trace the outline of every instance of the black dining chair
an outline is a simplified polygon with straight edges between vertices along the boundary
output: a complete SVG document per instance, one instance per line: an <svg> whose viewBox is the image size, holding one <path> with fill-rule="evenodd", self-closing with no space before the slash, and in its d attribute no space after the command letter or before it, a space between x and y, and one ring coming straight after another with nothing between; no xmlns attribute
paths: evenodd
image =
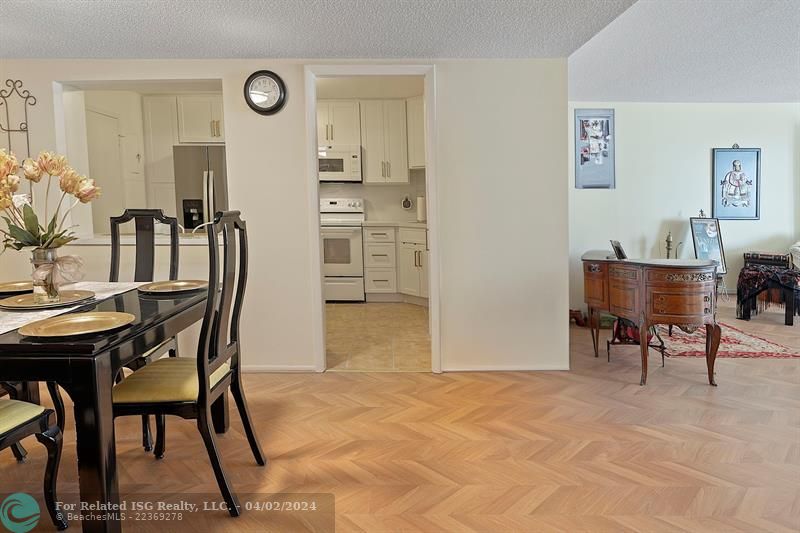
<svg viewBox="0 0 800 533"><path fill-rule="evenodd" d="M196 359L188 357L164 358L155 361L136 371L113 388L114 417L145 414L170 415L195 420L204 443L219 487L231 515L238 516L241 511L239 502L225 473L216 443L210 407L230 390L235 400L251 450L258 465L265 466L266 461L255 433L243 391L240 370L240 320L246 283L248 259L246 226L238 211L218 212L212 224L207 227L209 250L209 279L206 307L202 323ZM220 258L219 235L222 235L222 258Z"/></svg>
<svg viewBox="0 0 800 533"><path fill-rule="evenodd" d="M0 450L19 444L20 440L34 434L38 441L44 445L47 451L47 460L44 479L44 498L46 506L54 525L60 530L66 529L68 524L64 516L56 507L56 492L57 478L62 449L62 432L58 424L53 424L52 419L55 413L52 409L47 409L37 404L11 399L0 399ZM7 499L4 503L4 509L6 506Z"/></svg>
<svg viewBox="0 0 800 533"><path fill-rule="evenodd" d="M154 281L155 263L155 222L169 226L170 247L169 280L177 280L179 265L179 226L177 218L166 216L161 209L126 209L122 215L110 218L111 236L111 260L109 281L115 282L119 281L121 254L120 226L133 220L135 229L135 258L134 281L141 282ZM142 415L142 445L145 451L153 451L157 458L163 458L165 450L165 422L163 417L156 419L156 443L154 451L148 415ZM135 371L166 353L171 357L177 357L177 340L173 337L130 363L127 368ZM117 377L119 382L124 378L121 372Z"/></svg>

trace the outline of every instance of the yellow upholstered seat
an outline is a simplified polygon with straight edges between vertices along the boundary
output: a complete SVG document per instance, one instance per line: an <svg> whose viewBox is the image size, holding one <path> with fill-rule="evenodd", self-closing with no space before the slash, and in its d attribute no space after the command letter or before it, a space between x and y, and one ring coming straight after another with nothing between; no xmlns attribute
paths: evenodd
<svg viewBox="0 0 800 533"><path fill-rule="evenodd" d="M27 402L7 399L5 400L0 400L0 435L1 435L17 427L30 421L39 415L45 410L43 406Z"/></svg>
<svg viewBox="0 0 800 533"><path fill-rule="evenodd" d="M133 403L150 403L187 402L196 401L198 392L197 362L195 358L183 357L164 357L153 362L134 372L113 388L113 401L118 404ZM212 388L230 371L230 365L226 362L210 375L210 384Z"/></svg>

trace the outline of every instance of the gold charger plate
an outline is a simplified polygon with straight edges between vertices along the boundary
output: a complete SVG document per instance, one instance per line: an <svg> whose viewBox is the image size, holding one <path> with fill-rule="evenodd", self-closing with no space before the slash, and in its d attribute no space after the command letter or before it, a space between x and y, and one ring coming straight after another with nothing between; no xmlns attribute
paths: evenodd
<svg viewBox="0 0 800 533"><path fill-rule="evenodd" d="M14 281L12 282L4 282L0 283L0 293L20 293L31 292L33 289L33 281Z"/></svg>
<svg viewBox="0 0 800 533"><path fill-rule="evenodd" d="M115 312L87 312L62 315L29 323L18 330L21 335L39 337L62 337L82 335L113 330L129 324L135 320L135 316L129 313Z"/></svg>
<svg viewBox="0 0 800 533"><path fill-rule="evenodd" d="M63 307L77 304L94 298L95 294L93 291L79 290L67 290L60 293L61 297L61 301L57 303L52 303L36 304L34 301L34 294L30 293L22 295L10 297L0 300L0 308L11 310L33 310Z"/></svg>
<svg viewBox="0 0 800 533"><path fill-rule="evenodd" d="M160 281L146 284L139 287L138 291L149 294L165 294L185 292L208 288L208 282L203 280L170 280L168 281Z"/></svg>

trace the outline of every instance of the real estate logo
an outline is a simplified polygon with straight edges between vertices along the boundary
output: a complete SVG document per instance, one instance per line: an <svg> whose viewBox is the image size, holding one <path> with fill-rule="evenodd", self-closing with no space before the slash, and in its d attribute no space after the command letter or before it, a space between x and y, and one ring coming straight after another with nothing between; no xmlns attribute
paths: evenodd
<svg viewBox="0 0 800 533"><path fill-rule="evenodd" d="M14 493L5 498L0 506L0 521L5 528L13 533L26 533L35 528L39 521L40 517L40 508L38 502L28 494L24 493Z"/></svg>

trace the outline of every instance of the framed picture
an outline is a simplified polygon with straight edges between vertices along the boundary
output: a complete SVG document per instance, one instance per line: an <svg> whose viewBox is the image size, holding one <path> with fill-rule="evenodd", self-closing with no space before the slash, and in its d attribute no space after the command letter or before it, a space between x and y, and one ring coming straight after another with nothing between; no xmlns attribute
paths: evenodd
<svg viewBox="0 0 800 533"><path fill-rule="evenodd" d="M575 109L575 187L581 189L601 188L608 189L615 189L615 150L614 109Z"/></svg>
<svg viewBox="0 0 800 533"><path fill-rule="evenodd" d="M718 218L707 218L691 217L690 224L696 259L712 260L718 264L717 275L722 275L727 273L724 251L719 224Z"/></svg>
<svg viewBox="0 0 800 533"><path fill-rule="evenodd" d="M760 148L713 148L712 153L712 216L719 219L757 220L760 216Z"/></svg>
<svg viewBox="0 0 800 533"><path fill-rule="evenodd" d="M627 256L620 242L616 240L611 240L610 242L615 255L617 259L627 259Z"/></svg>

